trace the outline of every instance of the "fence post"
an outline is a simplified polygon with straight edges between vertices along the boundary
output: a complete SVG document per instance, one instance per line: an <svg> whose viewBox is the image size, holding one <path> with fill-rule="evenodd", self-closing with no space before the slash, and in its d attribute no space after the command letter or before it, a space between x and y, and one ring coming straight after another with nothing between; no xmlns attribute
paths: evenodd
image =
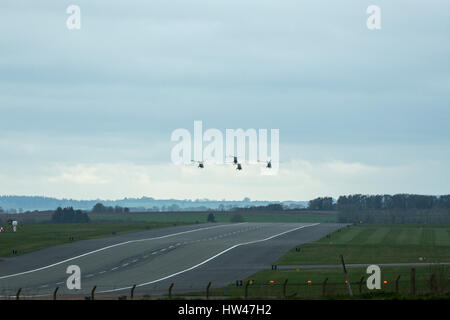
<svg viewBox="0 0 450 320"><path fill-rule="evenodd" d="M248 289L250 282L250 280L247 280L247 282L245 286L244 298L247 299L248 295Z"/></svg>
<svg viewBox="0 0 450 320"><path fill-rule="evenodd" d="M364 281L364 277L363 275L360 279L359 284L359 294L363 293L362 292L362 288Z"/></svg>
<svg viewBox="0 0 450 320"><path fill-rule="evenodd" d="M91 300L94 300L95 290L96 290L96 286L95 284L91 292Z"/></svg>
<svg viewBox="0 0 450 320"><path fill-rule="evenodd" d="M286 289L288 281L288 280L287 278L283 284L283 297L286 298Z"/></svg>
<svg viewBox="0 0 450 320"><path fill-rule="evenodd" d="M211 284L211 282L209 282L206 288L206 297L207 301L209 298L209 291Z"/></svg>
<svg viewBox="0 0 450 320"><path fill-rule="evenodd" d="M174 284L175 283L171 283L171 285L169 287L169 293L168 291L169 299L173 298L172 297L172 291Z"/></svg>
<svg viewBox="0 0 450 320"><path fill-rule="evenodd" d="M53 300L56 300L57 291L59 290L59 287L57 286L54 291L53 294Z"/></svg>
<svg viewBox="0 0 450 320"><path fill-rule="evenodd" d="M396 293L399 293L399 282L401 275L398 275L397 279L396 277Z"/></svg>
<svg viewBox="0 0 450 320"><path fill-rule="evenodd" d="M345 264L343 255L340 255L341 260L345 276L349 292L350 297L353 297L353 293L352 291L350 282L348 276Z"/></svg>
<svg viewBox="0 0 450 320"><path fill-rule="evenodd" d="M328 277L323 281L322 288L322 295L325 296L326 296L326 289L328 278Z"/></svg>
<svg viewBox="0 0 450 320"><path fill-rule="evenodd" d="M415 282L415 268L413 268L411 269L410 286L410 293L411 295L415 295L416 291Z"/></svg>
<svg viewBox="0 0 450 320"><path fill-rule="evenodd" d="M19 300L20 294L22 290L22 288L19 288L16 294L16 300Z"/></svg>
<svg viewBox="0 0 450 320"><path fill-rule="evenodd" d="M430 291L432 294L435 290L435 274L433 274L435 273L431 274L430 279Z"/></svg>
<svg viewBox="0 0 450 320"><path fill-rule="evenodd" d="M134 297L134 291L136 287L136 284L134 284L131 289L130 295L130 299L133 299Z"/></svg>

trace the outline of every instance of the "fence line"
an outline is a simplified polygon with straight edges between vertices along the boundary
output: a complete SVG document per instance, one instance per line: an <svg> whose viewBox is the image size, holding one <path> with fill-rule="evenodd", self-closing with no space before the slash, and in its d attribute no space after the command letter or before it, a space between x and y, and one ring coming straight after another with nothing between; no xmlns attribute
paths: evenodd
<svg viewBox="0 0 450 320"><path fill-rule="evenodd" d="M205 289L196 291L193 285L177 285L178 294L174 294L173 289L176 283L171 283L169 287L155 286L151 296L152 288L140 289L139 298L164 298L189 297L198 299L204 297L208 299L216 297L242 297L246 300L250 297L256 298L297 299L307 298L322 299L334 296L348 298L348 285L354 285L359 287L358 294L363 297L368 294L373 293L395 294L413 298L419 294L427 294L442 295L450 293L450 276L433 272L429 274L423 274L418 282L415 268L411 268L409 280L401 274L391 275L392 283L386 280L382 290L369 290L366 286L367 281L364 276L357 281L330 281L328 277L321 281L292 282L287 277L284 281L272 282L260 282L248 279L243 287L241 280L234 285L223 288L212 288L212 281L208 282ZM53 288L46 288L48 294L43 294L44 290L25 288L1 288L0 298L7 299L43 299L72 298L83 297L83 294L63 294L58 296L60 286ZM91 288L89 297L84 295L84 299L91 300L108 297L116 297L119 295L95 294L97 284ZM134 299L136 295L134 283L128 295L119 296L119 299ZM114 288L118 285L102 286L102 288ZM195 287L198 288L201 284L196 283Z"/></svg>

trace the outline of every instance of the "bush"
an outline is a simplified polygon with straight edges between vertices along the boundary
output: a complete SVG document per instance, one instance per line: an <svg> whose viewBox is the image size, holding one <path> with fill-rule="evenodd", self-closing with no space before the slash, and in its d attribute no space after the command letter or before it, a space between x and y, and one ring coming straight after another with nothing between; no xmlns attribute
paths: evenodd
<svg viewBox="0 0 450 320"><path fill-rule="evenodd" d="M245 220L241 214L236 214L232 215L232 216L230 220L230 222L234 223L245 222Z"/></svg>
<svg viewBox="0 0 450 320"><path fill-rule="evenodd" d="M55 223L80 223L89 222L90 220L86 212L84 212L80 210L75 210L71 207L62 209L61 207L58 207L56 211L53 213L52 218L52 222Z"/></svg>
<svg viewBox="0 0 450 320"><path fill-rule="evenodd" d="M211 214L208 214L207 221L208 222L216 222L215 217L213 213L209 213Z"/></svg>

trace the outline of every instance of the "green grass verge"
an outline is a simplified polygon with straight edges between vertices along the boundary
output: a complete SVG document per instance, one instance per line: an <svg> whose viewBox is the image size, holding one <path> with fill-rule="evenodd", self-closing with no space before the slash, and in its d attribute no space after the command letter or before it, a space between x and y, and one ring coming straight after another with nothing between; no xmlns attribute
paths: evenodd
<svg viewBox="0 0 450 320"><path fill-rule="evenodd" d="M133 222L127 223L111 222L101 223L92 222L88 223L52 224L31 224L21 225L16 233L10 232L0 233L0 257L5 257L12 256L12 250L16 249L19 255L52 246L70 242L69 237L73 236L75 241L97 238L109 237L126 233L136 232L151 229L173 226L174 222L159 222L145 223Z"/></svg>
<svg viewBox="0 0 450 320"><path fill-rule="evenodd" d="M245 285L248 280L252 280L252 284L248 286L248 298L284 299L283 284L287 279L286 296L292 299L349 299L349 292L342 269L333 269L267 270L259 272L244 280L242 286L230 285L224 288L211 290L211 296L234 298L241 298L245 296ZM352 268L347 271L355 299L405 299L414 298L410 294L410 279L411 267L383 267L381 272L382 284L382 289L373 291L368 289L364 283L359 292L359 283L362 277L367 280L366 268ZM446 277L450 274L450 266L434 267L424 266L416 268L416 298L436 297L450 299L450 286ZM433 272L437 278L432 291L430 287L430 276ZM189 294L193 296L205 296L205 291ZM324 297L323 293L323 281L328 278ZM396 292L396 280L399 275L399 293Z"/></svg>
<svg viewBox="0 0 450 320"><path fill-rule="evenodd" d="M156 213L134 214L132 213L120 215L96 215L90 214L91 219L94 221L125 221L130 222L134 221L153 222L186 222L193 223L197 222L202 223L206 222L208 213L196 213L183 212L179 213ZM271 222L292 223L296 222L303 223L326 222L337 222L337 217L335 213L309 213L241 213L245 222ZM230 212L225 213L214 213L217 222L229 222L234 213Z"/></svg>
<svg viewBox="0 0 450 320"><path fill-rule="evenodd" d="M450 262L450 225L359 225L345 228L337 232L314 243L300 245L301 251L297 252L294 247L274 264L283 265L334 264L340 264L339 255L343 255L346 263L399 263L432 262Z"/></svg>

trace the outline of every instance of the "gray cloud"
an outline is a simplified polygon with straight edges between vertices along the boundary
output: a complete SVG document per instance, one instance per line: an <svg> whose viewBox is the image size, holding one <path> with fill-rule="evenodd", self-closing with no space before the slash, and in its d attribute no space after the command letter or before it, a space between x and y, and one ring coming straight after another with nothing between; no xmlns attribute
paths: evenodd
<svg viewBox="0 0 450 320"><path fill-rule="evenodd" d="M65 27L66 7L73 2L5 0L1 3L0 37L0 145L4 156L0 161L10 182L14 182L14 175L9 168L20 163L36 166L34 172L47 172L42 168L57 165L62 167L100 163L159 165L169 162L171 130L182 127L192 130L193 120L203 120L205 127L226 128L280 128L283 160L329 163L333 161L379 167L408 166L410 174L425 177L429 163L439 163L440 177L450 177L448 158L450 109L450 18L450 4L446 1L376 1L382 10L382 30L370 32L365 26L367 2L355 1L284 1L150 1L74 1L82 8L82 30L69 32ZM405 188L425 192L447 192L449 184L442 182L427 189L403 176ZM323 187L328 192L336 194L348 189L333 181L333 188ZM364 178L353 184L354 192L365 189ZM385 184L378 179L373 189L384 193ZM22 179L34 180L32 171ZM223 185L225 176L213 182ZM326 185L327 177L321 176L321 185ZM70 194L71 182L66 180L67 190ZM288 180L277 180L281 188ZM190 183L180 177L179 185ZM205 189L213 190L211 180ZM275 195L282 199L284 190ZM5 186L0 191L9 193Z"/></svg>

